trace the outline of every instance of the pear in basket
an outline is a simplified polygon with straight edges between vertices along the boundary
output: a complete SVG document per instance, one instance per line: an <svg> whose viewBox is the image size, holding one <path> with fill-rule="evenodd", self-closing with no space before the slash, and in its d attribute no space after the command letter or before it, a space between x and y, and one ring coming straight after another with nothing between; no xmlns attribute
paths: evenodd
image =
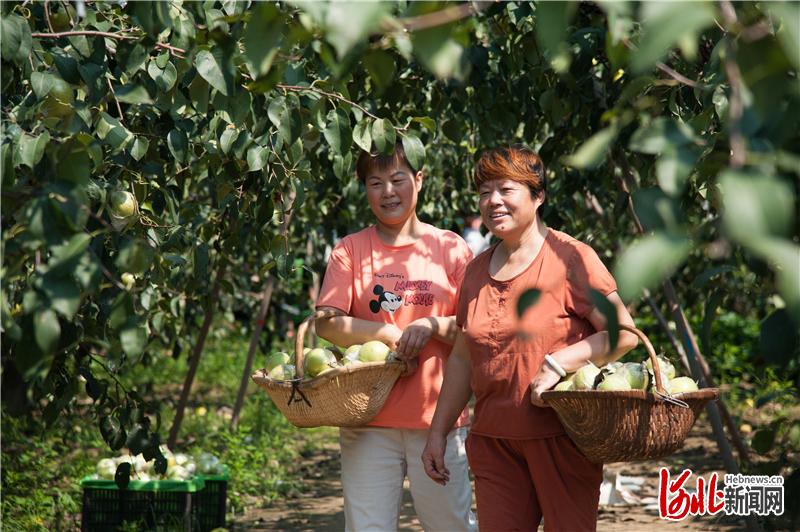
<svg viewBox="0 0 800 532"><path fill-rule="evenodd" d="M670 389L673 394L688 392L698 391L698 387L696 382L689 377L678 377L671 380L669 384Z"/></svg>
<svg viewBox="0 0 800 532"><path fill-rule="evenodd" d="M591 362L580 368L575 372L575 376L573 380L574 390L589 390L594 389L594 383L601 370Z"/></svg>
<svg viewBox="0 0 800 532"><path fill-rule="evenodd" d="M307 376L312 378L315 377L325 370L331 367L331 363L335 363L335 357L331 351L323 348L314 348L305 356L304 363L304 369Z"/></svg>
<svg viewBox="0 0 800 532"><path fill-rule="evenodd" d="M374 340L362 345L359 351L359 359L363 362L370 362L385 361L391 351L390 348L380 341Z"/></svg>
<svg viewBox="0 0 800 532"><path fill-rule="evenodd" d="M602 382L597 386L597 390L606 391L624 391L631 390L631 387L626 377L620 373L607 374Z"/></svg>
<svg viewBox="0 0 800 532"><path fill-rule="evenodd" d="M649 382L647 370L645 368L642 363L629 362L624 364L622 370L620 371L627 379L631 389L638 390L646 390Z"/></svg>
<svg viewBox="0 0 800 532"><path fill-rule="evenodd" d="M287 364L291 363L291 357L287 353L283 352L279 352L271 355L267 358L265 368L268 373L275 367L282 364Z"/></svg>
<svg viewBox="0 0 800 532"><path fill-rule="evenodd" d="M659 363L659 367L661 371L662 377L666 379L673 379L676 373L675 368L671 362L664 358L659 356L657 359ZM645 362L647 370L650 374L654 376L654 372L652 363L649 357Z"/></svg>
<svg viewBox="0 0 800 532"><path fill-rule="evenodd" d="M276 366L268 373L268 377L274 380L290 380L295 378L295 366L290 364L281 364Z"/></svg>
<svg viewBox="0 0 800 532"><path fill-rule="evenodd" d="M563 380L557 384L554 388L554 391L569 391L573 390L573 381L571 380Z"/></svg>

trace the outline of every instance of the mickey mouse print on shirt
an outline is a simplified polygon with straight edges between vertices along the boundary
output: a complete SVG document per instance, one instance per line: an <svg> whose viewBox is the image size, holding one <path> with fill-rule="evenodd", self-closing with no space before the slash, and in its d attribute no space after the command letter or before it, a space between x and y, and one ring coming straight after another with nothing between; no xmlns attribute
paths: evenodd
<svg viewBox="0 0 800 532"><path fill-rule="evenodd" d="M373 293L378 296L376 300L370 301L369 306L371 311L376 314L383 310L389 313L394 313L394 311L402 305L402 298L390 291L385 291L381 285L376 285L373 290Z"/></svg>

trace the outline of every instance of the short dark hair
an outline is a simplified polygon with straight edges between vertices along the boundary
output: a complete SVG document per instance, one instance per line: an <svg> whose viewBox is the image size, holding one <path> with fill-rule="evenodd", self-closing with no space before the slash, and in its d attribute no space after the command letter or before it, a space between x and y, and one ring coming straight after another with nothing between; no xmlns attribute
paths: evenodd
<svg viewBox="0 0 800 532"><path fill-rule="evenodd" d="M357 161L356 168L356 173L359 180L363 182L376 170L384 170L404 165L415 175L419 169L414 168L409 161L406 155L401 142L396 142L393 154L385 154L375 150L368 152L362 150Z"/></svg>

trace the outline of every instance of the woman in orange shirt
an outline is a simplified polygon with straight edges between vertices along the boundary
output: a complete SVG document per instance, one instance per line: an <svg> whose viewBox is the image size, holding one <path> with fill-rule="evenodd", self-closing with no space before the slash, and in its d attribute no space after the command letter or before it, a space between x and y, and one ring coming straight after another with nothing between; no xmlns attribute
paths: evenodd
<svg viewBox="0 0 800 532"><path fill-rule="evenodd" d="M444 369L456 331L454 316L460 283L472 254L463 239L456 234L422 222L416 215L417 198L424 179L421 170L412 168L399 142L392 155L361 153L357 163L357 175L366 188L367 200L377 223L342 239L331 253L316 309L335 308L342 315L317 322L317 334L343 347L380 339L416 369L399 378L381 410L367 426L340 429L346 530L396 530L402 501L403 483L407 476L418 518L426 530L475 530L475 519L470 507L472 496L464 445L469 417L465 409L455 415L445 435L448 446L447 460L453 462L453 482L444 488L427 477L418 458L424 447L444 374Z"/></svg>
<svg viewBox="0 0 800 532"><path fill-rule="evenodd" d="M449 481L449 471L445 461L446 434L474 390L476 400L474 419L466 445L469 463L474 475L480 530L536 530L543 517L546 529L572 531L595 530L602 465L590 463L568 438L556 414L541 401L540 394L556 385L561 376L543 360L548 353L569 373L591 361L599 366L616 359L637 345L636 336L622 331L616 349L610 353L604 317L591 303L590 288L602 292L617 307L620 323L634 324L617 293L615 281L591 247L545 225L537 212L545 200L546 180L540 156L525 147L516 146L484 152L477 165L475 175L483 224L501 241L475 258L467 267L457 307L457 325L461 328L448 361L444 382L422 459L427 475L443 485ZM521 294L531 287L540 290L539 300L518 319L515 306Z"/></svg>

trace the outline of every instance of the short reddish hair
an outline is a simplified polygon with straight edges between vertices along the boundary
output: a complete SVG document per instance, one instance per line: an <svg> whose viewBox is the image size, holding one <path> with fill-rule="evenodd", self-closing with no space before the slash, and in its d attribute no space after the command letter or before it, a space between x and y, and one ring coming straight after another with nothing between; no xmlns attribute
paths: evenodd
<svg viewBox="0 0 800 532"><path fill-rule="evenodd" d="M486 182L499 179L508 179L526 184L534 196L546 191L546 182L545 169L542 161L538 154L523 145L514 145L507 147L495 148L484 152L478 161L475 170L474 181L477 188Z"/></svg>
<svg viewBox="0 0 800 532"><path fill-rule="evenodd" d="M415 169L408 160L401 142L396 142L393 154L386 154L375 151L371 152L361 151L356 164L356 173L359 180L363 182L376 170L382 171L396 167L405 166L411 171L412 175L416 174L419 169Z"/></svg>

